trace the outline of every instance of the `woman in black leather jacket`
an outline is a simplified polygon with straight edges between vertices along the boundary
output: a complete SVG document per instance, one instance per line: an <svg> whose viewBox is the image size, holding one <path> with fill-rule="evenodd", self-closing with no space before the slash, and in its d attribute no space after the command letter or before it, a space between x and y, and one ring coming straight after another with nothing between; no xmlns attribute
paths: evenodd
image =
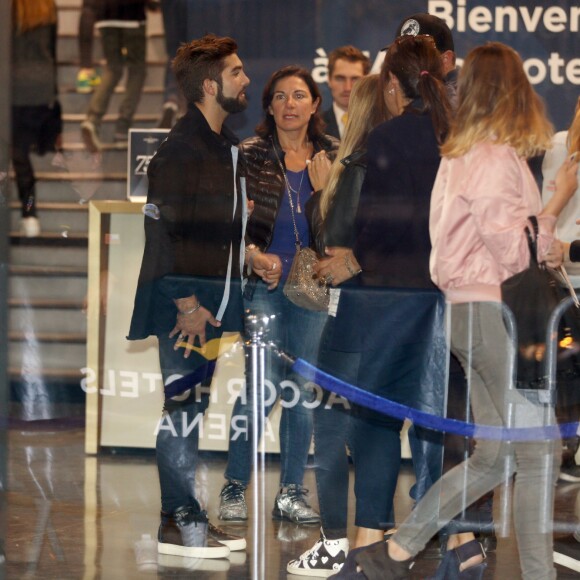
<svg viewBox="0 0 580 580"><path fill-rule="evenodd" d="M297 239L302 247L311 245L308 224L303 209L312 192L321 186L320 182L309 174L323 175L330 166L329 156L338 148L338 141L322 132L323 124L318 112L321 104L320 93L309 72L296 66L289 66L274 72L263 92L262 103L265 117L256 130L258 136L246 140L240 145L247 164L247 192L254 205L252 214L247 226L246 247L246 263L250 276L245 293L245 307L248 312L268 316L269 337L285 352L314 362L326 313L307 310L292 303L283 293L283 287L295 254ZM279 396L283 407L280 427L280 452L281 466L280 489L275 501L273 517L300 523L317 523L320 517L307 503L302 485L312 433L312 407L315 394L305 387L305 379L289 373L286 365L276 354L267 353L266 373L265 414L269 414ZM234 407L225 485L221 492L220 519L228 521L243 521L248 518L244 491L249 483L253 458L252 453L252 369L248 368L246 398L238 397ZM249 436L240 437L238 431L243 423Z"/></svg>
<svg viewBox="0 0 580 580"><path fill-rule="evenodd" d="M379 75L373 74L360 79L353 89L349 103L349 116L344 136L337 154L337 158L330 170L326 186L309 200L307 207L318 254L325 257L320 261L320 269L332 263L332 272L340 272L341 282L355 275L360 269L351 249L355 241L355 222L361 189L366 172L366 139L371 130L387 119L387 112L379 87ZM349 477L347 450L350 414L350 406L326 390L321 402L314 410L314 460L321 521L321 536L313 548L288 564L287 571L296 575L315 568L320 574L326 571L338 571L344 562L349 550L347 535L347 512ZM360 353L334 348L335 338L334 330L335 308L340 292L338 288L331 288L330 310L321 339L317 367L349 383L356 383Z"/></svg>

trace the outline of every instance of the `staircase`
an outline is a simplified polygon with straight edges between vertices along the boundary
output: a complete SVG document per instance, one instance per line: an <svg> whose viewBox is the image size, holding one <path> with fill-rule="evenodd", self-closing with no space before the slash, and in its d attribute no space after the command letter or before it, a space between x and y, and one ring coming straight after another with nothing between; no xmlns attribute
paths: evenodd
<svg viewBox="0 0 580 580"><path fill-rule="evenodd" d="M8 360L12 394L12 416L27 420L55 418L67 414L84 415L84 394L80 386L81 368L86 367L86 320L84 304L87 292L88 234L88 201L96 199L126 199L127 150L108 145L99 157L87 154L81 142L80 125L91 96L76 94L75 83L78 67L78 22L82 0L57 0L59 29L57 49L59 96L63 109L63 154L33 158L37 182L37 204L42 233L38 238L24 238L19 234L20 207L15 183L12 183L11 199ZM161 15L148 13L148 75L134 123L135 127L155 127L162 106L164 69L166 60ZM117 110L123 90L123 81L113 97L103 123L101 138L104 143L112 143ZM100 39L96 30L93 53L96 66L102 61Z"/></svg>

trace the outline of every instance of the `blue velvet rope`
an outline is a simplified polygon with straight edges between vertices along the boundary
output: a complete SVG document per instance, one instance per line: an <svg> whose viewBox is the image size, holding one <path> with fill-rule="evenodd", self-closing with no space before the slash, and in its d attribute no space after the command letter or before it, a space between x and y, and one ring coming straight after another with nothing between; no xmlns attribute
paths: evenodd
<svg viewBox="0 0 580 580"><path fill-rule="evenodd" d="M319 385L328 391L336 393L354 403L401 420L408 419L417 425L433 430L482 439L520 441L529 441L575 437L580 423L575 422L542 427L510 428L476 424L438 416L386 399L334 377L302 359L298 358L293 364L292 370L309 380ZM193 372L165 386L165 397L170 398L181 394L212 375L216 366L216 361L212 360L200 366Z"/></svg>
<svg viewBox="0 0 580 580"><path fill-rule="evenodd" d="M401 420L408 419L417 425L434 430L482 439L518 441L528 441L565 438L576 436L578 428L578 422L542 427L510 428L475 424L433 415L381 397L339 379L319 369L305 360L297 358L292 366L292 370L327 390L343 397L354 403Z"/></svg>
<svg viewBox="0 0 580 580"><path fill-rule="evenodd" d="M211 360L206 363L198 367L191 373L164 386L165 399L168 399L183 394L186 390L194 388L197 384L213 375L216 365L216 360Z"/></svg>

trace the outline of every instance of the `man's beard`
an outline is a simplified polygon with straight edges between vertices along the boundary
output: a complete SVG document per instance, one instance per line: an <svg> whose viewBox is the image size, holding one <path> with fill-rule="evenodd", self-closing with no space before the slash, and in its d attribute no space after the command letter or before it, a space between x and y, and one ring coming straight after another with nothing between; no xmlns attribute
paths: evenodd
<svg viewBox="0 0 580 580"><path fill-rule="evenodd" d="M231 97L225 97L223 94L222 82L218 81L217 80L218 88L216 99L221 106L227 113L232 114L238 113L244 111L247 107L248 103L245 97L242 92L237 98Z"/></svg>

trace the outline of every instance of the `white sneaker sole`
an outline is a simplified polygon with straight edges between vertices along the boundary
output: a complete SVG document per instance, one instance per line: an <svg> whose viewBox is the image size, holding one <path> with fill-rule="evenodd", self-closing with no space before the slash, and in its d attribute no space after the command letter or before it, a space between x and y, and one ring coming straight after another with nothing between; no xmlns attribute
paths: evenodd
<svg viewBox="0 0 580 580"><path fill-rule="evenodd" d="M214 540L225 546L229 548L230 551L241 551L246 549L247 545L245 538L241 538L234 540L222 540L224 541L219 540L214 537Z"/></svg>
<svg viewBox="0 0 580 580"><path fill-rule="evenodd" d="M204 559L210 559L227 558L230 552L230 548L224 545L217 547L197 547L181 546L173 544L169 544L158 542L158 553L162 554L195 558Z"/></svg>
<svg viewBox="0 0 580 580"><path fill-rule="evenodd" d="M553 557L554 563L565 567L575 571L580 572L580 561L573 558L557 552L554 552Z"/></svg>
<svg viewBox="0 0 580 580"><path fill-rule="evenodd" d="M298 576L317 577L327 578L335 574L339 574L339 570L335 570L327 569L328 570L320 569L315 569L295 568L288 565L287 568L287 573Z"/></svg>
<svg viewBox="0 0 580 580"><path fill-rule="evenodd" d="M230 569L230 561L227 559L202 559L187 557L175 556L163 554L160 554L158 560L158 569L168 568L179 569L190 571L226 572Z"/></svg>

